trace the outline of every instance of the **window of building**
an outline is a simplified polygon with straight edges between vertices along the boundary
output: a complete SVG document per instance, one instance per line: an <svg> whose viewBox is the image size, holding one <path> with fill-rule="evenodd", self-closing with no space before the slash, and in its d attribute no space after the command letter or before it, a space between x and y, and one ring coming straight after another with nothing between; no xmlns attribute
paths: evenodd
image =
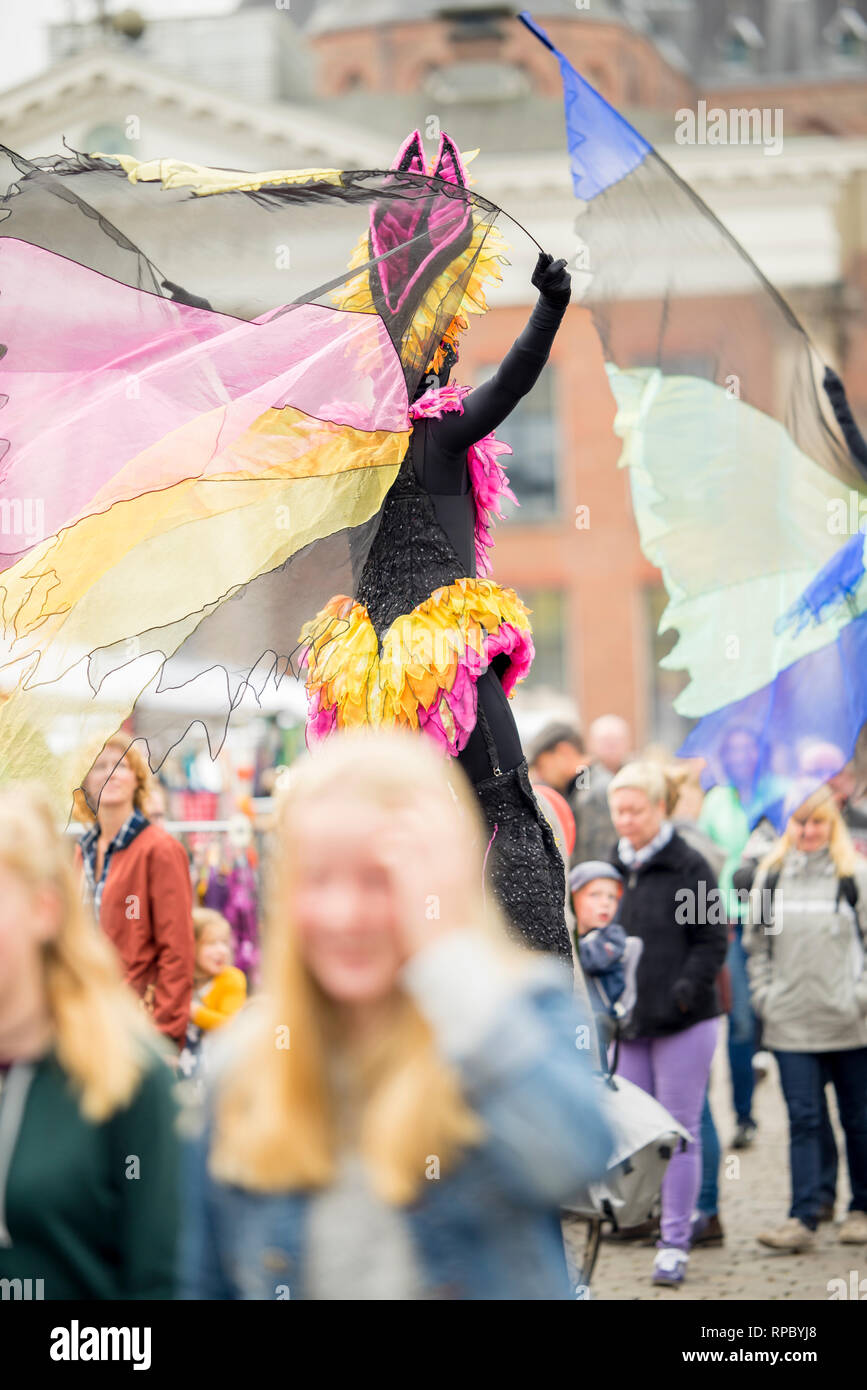
<svg viewBox="0 0 867 1390"><path fill-rule="evenodd" d="M88 152L99 152L113 155L121 153L129 153L133 151L133 143L127 136L121 124L106 124L96 125L88 130L83 140L83 149Z"/></svg>
<svg viewBox="0 0 867 1390"><path fill-rule="evenodd" d="M743 65L749 61L750 51L748 46L741 36L735 33L729 33L723 41L723 55L726 62L735 65Z"/></svg>
<svg viewBox="0 0 867 1390"><path fill-rule="evenodd" d="M867 22L854 6L844 6L839 8L835 16L823 31L823 38L832 49L835 55L846 63L857 62L863 59L867 50Z"/></svg>
<svg viewBox="0 0 867 1390"><path fill-rule="evenodd" d="M745 16L733 16L728 19L724 31L716 43L725 62L735 67L753 66L758 53L765 45L764 38L755 23Z"/></svg>
<svg viewBox="0 0 867 1390"><path fill-rule="evenodd" d="M519 403L503 423L495 431L497 437L511 447L513 454L501 456L519 505L504 500L501 505L505 519L519 524L553 519L558 513L559 436L557 422L557 370L549 361L534 387ZM476 375L476 385L490 379L496 369L493 364L479 369Z"/></svg>
<svg viewBox="0 0 867 1390"><path fill-rule="evenodd" d="M529 609L535 649L535 657L528 676L519 689L533 689L543 687L558 691L565 691L568 668L564 617L565 611L565 600L562 591L550 589L528 589L522 586L520 596Z"/></svg>
<svg viewBox="0 0 867 1390"><path fill-rule="evenodd" d="M451 41L457 43L491 39L500 40L505 37L503 22L508 23L511 17L509 6L493 5L456 9L446 3L440 9L439 16L450 23L449 37Z"/></svg>

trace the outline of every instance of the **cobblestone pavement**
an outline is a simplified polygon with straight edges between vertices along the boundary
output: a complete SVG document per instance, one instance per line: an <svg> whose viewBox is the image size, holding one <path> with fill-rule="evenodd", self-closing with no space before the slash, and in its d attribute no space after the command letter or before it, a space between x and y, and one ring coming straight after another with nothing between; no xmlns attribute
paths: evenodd
<svg viewBox="0 0 867 1390"><path fill-rule="evenodd" d="M752 1148L735 1152L728 1147L734 1132L726 1052L720 1047L714 1061L711 1084L711 1103L722 1146L720 1178L720 1218L726 1235L724 1246L692 1251L686 1281L680 1289L656 1288L649 1283L655 1250L649 1246L602 1243L593 1278L591 1297L598 1300L667 1299L714 1300L828 1300L830 1280L844 1279L849 1290L852 1270L865 1282L862 1293L867 1294L867 1246L841 1245L837 1239L837 1225L821 1224L817 1245L811 1253L779 1255L758 1245L756 1235L763 1228L780 1224L787 1216L790 1197L787 1120L775 1064L755 1092L754 1112L759 1128ZM827 1094L840 1155L837 1212L838 1222L848 1209L849 1191L844 1147L831 1089ZM574 1235L582 1236L584 1227L566 1234L570 1248L575 1248Z"/></svg>

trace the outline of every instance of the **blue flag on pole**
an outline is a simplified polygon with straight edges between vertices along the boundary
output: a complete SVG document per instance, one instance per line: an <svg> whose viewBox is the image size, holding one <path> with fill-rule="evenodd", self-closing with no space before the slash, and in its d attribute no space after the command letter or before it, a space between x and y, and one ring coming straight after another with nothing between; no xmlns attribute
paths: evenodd
<svg viewBox="0 0 867 1390"><path fill-rule="evenodd" d="M652 147L576 70L562 52L554 46L544 31L532 18L528 11L522 11L518 18L558 58L563 82L567 137L574 191L579 200L589 201L632 172L652 152Z"/></svg>

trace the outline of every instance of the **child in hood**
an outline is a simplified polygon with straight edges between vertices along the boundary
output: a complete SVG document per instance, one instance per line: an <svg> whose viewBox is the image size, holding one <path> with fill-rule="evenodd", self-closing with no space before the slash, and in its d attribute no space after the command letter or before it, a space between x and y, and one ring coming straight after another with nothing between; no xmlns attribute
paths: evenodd
<svg viewBox="0 0 867 1390"><path fill-rule="evenodd" d="M624 928L614 920L623 890L622 875L612 865L603 861L585 861L575 866L570 873L569 883L576 923L577 943L581 966L588 980L590 996L596 1012L615 1016L614 1006L624 991L625 977L623 958L627 938Z"/></svg>

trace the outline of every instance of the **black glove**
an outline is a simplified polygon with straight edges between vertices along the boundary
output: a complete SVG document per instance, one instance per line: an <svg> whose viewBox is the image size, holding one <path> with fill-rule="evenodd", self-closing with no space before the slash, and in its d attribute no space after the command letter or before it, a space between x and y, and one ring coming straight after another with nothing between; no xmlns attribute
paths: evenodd
<svg viewBox="0 0 867 1390"><path fill-rule="evenodd" d="M532 277L531 282L541 295L555 303L562 304L568 303L571 297L571 278L565 267L567 263L565 259L554 261L549 253L540 252Z"/></svg>
<svg viewBox="0 0 867 1390"><path fill-rule="evenodd" d="M672 993L674 1001L681 1012L688 1012L692 1006L695 998L695 989L694 984L691 980L680 978L673 986Z"/></svg>

